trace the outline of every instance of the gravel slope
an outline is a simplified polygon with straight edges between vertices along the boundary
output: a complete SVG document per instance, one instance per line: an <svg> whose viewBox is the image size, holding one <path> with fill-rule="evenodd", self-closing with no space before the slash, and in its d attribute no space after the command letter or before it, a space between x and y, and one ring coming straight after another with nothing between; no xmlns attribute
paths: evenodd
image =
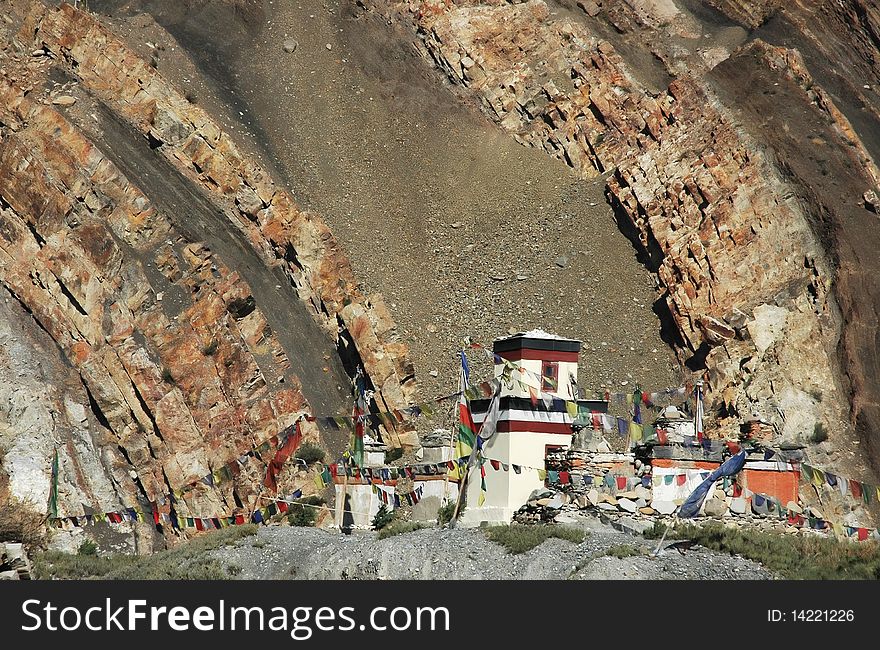
<svg viewBox="0 0 880 650"><path fill-rule="evenodd" d="M584 182L560 162L515 142L459 96L434 69L414 53L406 34L346 0L329 0L323 3L138 0L102 0L91 7L138 51L149 57L148 42L164 44L156 66L162 74L193 93L239 143L271 168L305 208L320 213L344 246L365 289L383 293L403 339L410 347L423 398L447 393L457 385L456 351L465 335L486 344L494 337L537 327L584 340L582 385L589 390L641 383L648 390L679 384L681 378L671 351L660 337L660 322L653 310L654 284L626 237L618 230L601 181ZM485 358L475 358L475 377L491 372ZM423 418L418 423L429 432L435 423ZM282 49L295 39L295 52Z"/></svg>
<svg viewBox="0 0 880 650"><path fill-rule="evenodd" d="M621 558L604 555L610 548L622 545L633 546L648 554L657 543L619 532L591 517L581 517L576 525L589 531L583 543L576 544L558 539L549 539L537 548L520 555L509 555L504 548L488 540L480 529L425 529L380 540L371 532L357 532L347 537L335 531L289 527L263 527L256 536L241 541L236 546L213 551L211 555L226 565L240 567L238 579L579 579L592 580L615 579L769 579L773 576L763 567L741 557L722 555L696 546L683 554L673 550L663 550L659 557L640 556Z"/></svg>

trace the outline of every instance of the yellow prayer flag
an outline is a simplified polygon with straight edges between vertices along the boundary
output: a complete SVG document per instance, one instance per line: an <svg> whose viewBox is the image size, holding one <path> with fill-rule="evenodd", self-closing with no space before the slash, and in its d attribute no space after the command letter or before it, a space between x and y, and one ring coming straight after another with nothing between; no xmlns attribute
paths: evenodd
<svg viewBox="0 0 880 650"><path fill-rule="evenodd" d="M315 477L314 481L315 485L318 490L322 490L325 486L322 475L318 473Z"/></svg>
<svg viewBox="0 0 880 650"><path fill-rule="evenodd" d="M547 475L547 471L543 469L538 469L537 472L538 472L538 476L541 481L546 480Z"/></svg>
<svg viewBox="0 0 880 650"><path fill-rule="evenodd" d="M641 425L634 422L630 421L629 431L630 437L632 441L641 441L643 432Z"/></svg>
<svg viewBox="0 0 880 650"><path fill-rule="evenodd" d="M573 419L577 417L578 408L577 407L577 403L572 401L566 401L566 408L569 416Z"/></svg>

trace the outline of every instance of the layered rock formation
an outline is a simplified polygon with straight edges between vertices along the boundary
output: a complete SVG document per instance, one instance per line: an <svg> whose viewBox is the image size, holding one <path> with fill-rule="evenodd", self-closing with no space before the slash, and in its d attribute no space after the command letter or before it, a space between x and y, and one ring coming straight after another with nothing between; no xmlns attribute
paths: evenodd
<svg viewBox="0 0 880 650"><path fill-rule="evenodd" d="M707 4L720 11L729 17L746 26L753 29L764 23L778 11L782 5L781 0L707 0Z"/></svg>
<svg viewBox="0 0 880 650"><path fill-rule="evenodd" d="M57 12L36 3L18 39L37 52L26 67L27 89L0 77L0 281L3 291L0 362L12 381L0 381L0 459L10 495L46 513L54 449L59 450L58 514L64 517L132 508L169 513L172 494L238 457L241 463L235 479L215 485L197 483L174 507L181 516L214 517L250 511L261 491L267 459L242 455L269 440L305 414L336 415L350 410L349 375L361 364L374 390L373 407L383 410L407 406L414 390L412 369L381 296L363 296L332 234L317 216L304 214L264 171L247 161L203 111L195 108L86 14L63 5ZM59 65L80 82L80 107L89 100L105 122L90 138L46 100L34 101L31 91L48 70ZM94 529L104 545L142 553L162 545L172 530L139 522ZM303 421L305 439L341 452L348 435L319 431L315 423ZM288 466L277 480L287 490L315 491L311 474ZM414 435L405 427L381 433L391 445L414 445ZM139 174L143 188L129 178L128 171ZM76 98L54 103L72 107Z"/></svg>
<svg viewBox="0 0 880 650"><path fill-rule="evenodd" d="M456 83L478 98L486 112L518 140L563 160L586 177L604 175L609 201L617 208L621 229L630 233L646 264L655 271L682 361L709 379L710 394L721 414L759 415L773 421L783 440L809 443L820 429L831 431L832 443L814 451L820 456L865 470L858 458L834 453L850 446L855 419L837 355L842 323L832 287L836 274L811 226L815 217L770 153L745 129L704 78L680 73L664 92L654 93L636 77L623 57L585 21L559 16L540 0L523 3L426 1L406 4L373 2L374 9L412 23L424 53ZM876 183L876 167L828 93L810 82L811 93L827 115L853 143L846 154L863 179L863 192ZM662 24L659 14L643 2L629 24L650 28ZM757 45L768 69L777 69L785 52ZM787 65L787 73L798 77L797 66ZM705 56L694 71L707 70ZM708 68L730 55L723 52ZM668 65L672 73L688 67Z"/></svg>
<svg viewBox="0 0 880 650"><path fill-rule="evenodd" d="M393 340L393 324L381 296L362 297L348 263L325 224L315 215L302 214L288 193L276 186L266 172L246 159L231 140L200 107L194 106L89 15L64 4L56 12L37 6L22 27L21 33L33 38L34 45L51 50L80 79L82 84L153 142L153 147L226 209L229 217L269 266L279 266L329 333L336 338L341 327L350 334L365 369L377 391L380 401L390 408L405 407L414 389L412 368L406 357L406 346ZM394 435L391 442L400 444Z"/></svg>

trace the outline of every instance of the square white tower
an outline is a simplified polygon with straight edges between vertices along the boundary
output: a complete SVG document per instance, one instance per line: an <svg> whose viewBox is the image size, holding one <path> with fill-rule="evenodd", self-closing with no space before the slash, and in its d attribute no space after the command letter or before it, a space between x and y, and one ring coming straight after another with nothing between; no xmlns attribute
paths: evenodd
<svg viewBox="0 0 880 650"><path fill-rule="evenodd" d="M556 336L540 330L534 330L493 341L493 351L496 356L495 377L501 377L507 361L522 367L524 371L514 371L512 377L514 381L502 388L497 431L483 446L486 491L483 506L478 505L481 489L480 466L471 468L466 491L467 506L459 521L466 525L509 523L513 515L527 500L532 491L545 486L537 471L545 468L545 457L549 451L569 448L572 438L572 419L565 402L576 400L578 361L581 342ZM490 398L470 401L475 426L480 429L490 405ZM493 468L492 459L507 467Z"/></svg>

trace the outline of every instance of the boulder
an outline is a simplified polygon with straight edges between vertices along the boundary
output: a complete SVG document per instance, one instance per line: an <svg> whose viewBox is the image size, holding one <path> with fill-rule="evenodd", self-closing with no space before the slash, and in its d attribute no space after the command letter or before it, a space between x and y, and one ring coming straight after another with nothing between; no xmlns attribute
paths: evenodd
<svg viewBox="0 0 880 650"><path fill-rule="evenodd" d="M618 511L618 508L616 506L606 502L602 502L598 504L598 508L602 510L611 511Z"/></svg>
<svg viewBox="0 0 880 650"><path fill-rule="evenodd" d="M627 516L622 516L618 520L610 522L612 527L617 530L631 535L641 537L645 532L653 527L653 524L642 520L637 520Z"/></svg>
<svg viewBox="0 0 880 650"><path fill-rule="evenodd" d="M639 508L639 512L642 514L650 516L651 515L655 514L656 512L653 508L649 506L647 506Z"/></svg>
<svg viewBox="0 0 880 650"><path fill-rule="evenodd" d="M635 502L627 498L618 498L618 507L623 510L627 512L634 513L638 508Z"/></svg>
<svg viewBox="0 0 880 650"><path fill-rule="evenodd" d="M599 496L600 503L607 503L617 507L618 501L614 496L602 492Z"/></svg>
<svg viewBox="0 0 880 650"><path fill-rule="evenodd" d="M588 15L594 17L599 14L600 9L599 5L592 0L578 0L577 5L580 8Z"/></svg>
<svg viewBox="0 0 880 650"><path fill-rule="evenodd" d="M653 509L658 513L662 515L670 515L674 513L677 507L675 503L671 501L658 500L654 499L650 504Z"/></svg>
<svg viewBox="0 0 880 650"><path fill-rule="evenodd" d="M76 102L76 98L68 95L61 95L54 98L51 102L55 105L63 107L68 107L74 105Z"/></svg>
<svg viewBox="0 0 880 650"><path fill-rule="evenodd" d="M600 502L600 498L599 493L594 487L587 493L587 499L589 503L595 506Z"/></svg>
<svg viewBox="0 0 880 650"><path fill-rule="evenodd" d="M878 199L877 193L872 190L868 190L863 195L863 199L865 208L876 214L880 212L880 199Z"/></svg>
<svg viewBox="0 0 880 650"><path fill-rule="evenodd" d="M291 53L295 52L298 47L298 42L294 39L290 38L285 40L282 47L284 52Z"/></svg>
<svg viewBox="0 0 880 650"><path fill-rule="evenodd" d="M786 505L786 509L790 512L797 514L803 514L803 510L798 504L793 501L789 501Z"/></svg>
<svg viewBox="0 0 880 650"><path fill-rule="evenodd" d="M578 523L582 520L578 517L572 514L559 513L555 518L554 521L560 524L574 524Z"/></svg>
<svg viewBox="0 0 880 650"><path fill-rule="evenodd" d="M754 320L745 325L758 351L762 354L780 338L786 327L788 313L786 309L774 305L764 304L753 309Z"/></svg>
<svg viewBox="0 0 880 650"><path fill-rule="evenodd" d="M725 501L713 498L706 501L704 511L707 516L718 517L724 516L728 511L728 507Z"/></svg>

